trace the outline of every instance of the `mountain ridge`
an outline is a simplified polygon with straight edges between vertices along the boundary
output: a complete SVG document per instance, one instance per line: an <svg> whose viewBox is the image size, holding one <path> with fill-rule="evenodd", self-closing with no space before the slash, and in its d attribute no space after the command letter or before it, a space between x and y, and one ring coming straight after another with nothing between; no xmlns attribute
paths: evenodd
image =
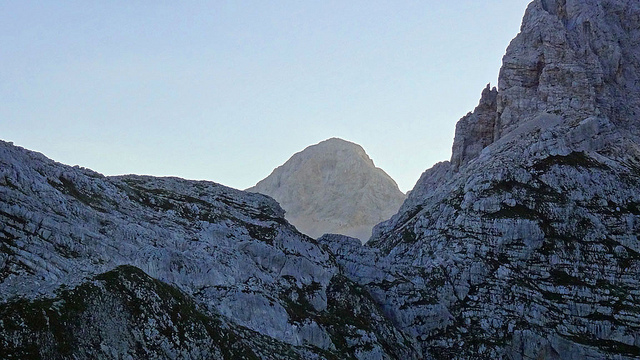
<svg viewBox="0 0 640 360"><path fill-rule="evenodd" d="M7 349L16 357L130 358L136 355L160 358L252 357L266 359L511 359L628 360L640 358L640 153L638 105L640 101L640 4L635 0L534 0L527 9L520 32L507 48L497 90L486 87L476 108L458 122L451 158L425 171L396 214L376 226L367 245L347 236L328 234L315 240L298 232L284 217L284 209L269 196L235 190L210 182L140 176L106 177L89 170L56 163L42 155L0 141L0 356ZM116 315L105 325L86 319L105 319L110 312Z"/></svg>
<svg viewBox="0 0 640 360"><path fill-rule="evenodd" d="M237 349L224 359L253 348L254 358L367 358L371 356L420 358L411 339L397 330L379 312L377 306L356 284L342 276L332 256L312 239L301 234L283 218L284 212L275 200L265 195L240 191L210 182L134 175L107 177L87 169L60 164L38 154L0 141L0 315L0 348L21 357L30 354L38 358L48 358L54 355L84 358L115 358L136 355L158 358L173 357L201 359L231 347ZM138 304L156 293L159 300L142 307L119 309L123 315L103 324L87 322L86 318L103 318L111 305L122 308L123 304ZM194 335L194 328L204 327L215 333L220 329L229 342L224 344ZM99 280L114 275L132 283L119 290L103 292L102 286L112 286ZM182 313L165 304L181 304L186 297L201 310ZM355 318L344 318L345 305L356 313ZM86 289L91 296L77 298L75 290ZM192 326L180 319L182 315L199 321ZM60 331L67 332L68 338L56 338ZM60 306L71 299L77 306ZM48 339L40 348L38 336ZM124 265L124 272L108 273ZM272 349L273 353L262 353L259 348ZM105 306L94 303L100 299L107 301ZM141 295L139 287L151 290ZM45 326L49 320L62 322ZM89 344L104 339L102 344Z"/></svg>
<svg viewBox="0 0 640 360"><path fill-rule="evenodd" d="M640 30L640 3L626 0L589 1L535 0L528 6L520 33L510 44L503 60L498 89L485 88L477 108L457 123L451 161L442 162L424 172L398 213L378 226L366 247L335 236L325 236L318 241L329 246L350 278L365 287L399 328L417 338L424 352L438 359L500 358L523 359L634 359L640 356L640 310L638 303L640 268L640 211L640 148L638 140L638 84L640 57L637 35Z"/></svg>

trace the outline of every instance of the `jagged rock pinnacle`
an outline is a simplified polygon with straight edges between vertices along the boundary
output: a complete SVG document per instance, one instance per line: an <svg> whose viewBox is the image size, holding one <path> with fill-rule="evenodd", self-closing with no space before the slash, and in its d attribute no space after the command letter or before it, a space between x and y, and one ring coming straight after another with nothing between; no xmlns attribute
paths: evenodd
<svg viewBox="0 0 640 360"><path fill-rule="evenodd" d="M485 88L478 107L458 122L451 161L443 162L424 172L398 213L377 227L365 248L331 235L319 239L332 250L349 277L366 288L401 329L417 337L425 353L437 359L637 359L640 354L640 167L640 105L640 3L636 0L535 0L528 6L519 35L511 42L503 60L498 89Z"/></svg>
<svg viewBox="0 0 640 360"><path fill-rule="evenodd" d="M640 33L638 15L640 4L637 0L536 0L530 4L524 17L520 32L507 49L500 72L497 94L485 89L477 109L461 119L457 126L451 161L454 170L476 157L483 148L515 131L526 123L539 120L541 114L561 115L565 123L576 123L590 116L605 118L637 140L640 136L640 90Z"/></svg>
<svg viewBox="0 0 640 360"><path fill-rule="evenodd" d="M458 122L456 126L455 138L453 145L451 163L456 169L470 160L478 156L481 150L493 142L496 122L498 116L497 111L497 91L495 87L492 90L488 84L487 87L483 90L480 102L474 111L469 113Z"/></svg>

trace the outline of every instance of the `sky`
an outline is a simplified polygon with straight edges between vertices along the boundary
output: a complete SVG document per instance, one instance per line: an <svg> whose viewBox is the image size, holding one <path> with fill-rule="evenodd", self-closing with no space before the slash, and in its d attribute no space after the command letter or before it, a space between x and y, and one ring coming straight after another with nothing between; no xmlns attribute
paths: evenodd
<svg viewBox="0 0 640 360"><path fill-rule="evenodd" d="M255 184L297 152L326 138L337 137L360 144L377 165L394 178L403 192L411 189L423 171L450 157L456 121L476 106L483 88L489 83L496 86L501 60L511 39L517 34L528 0L458 0L454 2L425 0L362 0L190 1L72 0L58 1L0 0L0 139L42 153L58 162L90 168L106 175L143 174L213 181L242 190Z"/></svg>

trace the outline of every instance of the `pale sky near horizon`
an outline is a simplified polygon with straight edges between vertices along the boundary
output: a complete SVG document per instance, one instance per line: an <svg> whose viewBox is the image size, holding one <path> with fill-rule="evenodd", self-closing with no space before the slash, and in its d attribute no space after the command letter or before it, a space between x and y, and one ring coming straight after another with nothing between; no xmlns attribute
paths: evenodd
<svg viewBox="0 0 640 360"><path fill-rule="evenodd" d="M133 173L209 180L240 189L254 185L299 150L333 136L361 144L376 164L394 178L402 191L409 191L424 170L450 157L456 121L475 107L487 82L496 85L501 59L510 40L517 34L528 0L442 1L421 0L369 1L133 1L0 1L0 139L39 152L59 162L87 167L106 175Z"/></svg>

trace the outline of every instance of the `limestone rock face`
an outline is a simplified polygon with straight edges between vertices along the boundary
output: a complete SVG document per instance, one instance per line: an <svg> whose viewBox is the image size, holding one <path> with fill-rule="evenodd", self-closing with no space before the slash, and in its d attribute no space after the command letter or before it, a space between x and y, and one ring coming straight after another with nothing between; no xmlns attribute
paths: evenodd
<svg viewBox="0 0 640 360"><path fill-rule="evenodd" d="M227 359L320 359L329 358L380 359L421 358L412 338L397 330L365 292L342 274L332 255L314 240L300 233L283 218L284 210L266 195L238 191L211 182L141 176L106 177L87 169L62 165L39 154L0 141L0 358L71 358L94 359L133 358Z"/></svg>
<svg viewBox="0 0 640 360"><path fill-rule="evenodd" d="M320 239L335 255L346 275L366 288L397 326L417 338L426 354L438 359L637 359L640 355L640 111L640 47L640 2L633 0L534 0L527 9L520 33L511 43L504 58L497 92L485 88L479 107L458 123L451 162L442 162L424 173L397 214L375 228L373 237L365 247L335 236L326 236Z"/></svg>
<svg viewBox="0 0 640 360"><path fill-rule="evenodd" d="M636 0L534 0L527 9L520 34L512 41L503 60L498 89L485 88L478 107L457 125L452 158L425 171L396 214L375 227L370 241L364 245L356 238L333 234L314 240L300 233L284 219L284 210L268 196L231 189L213 183L139 176L105 177L87 169L62 165L33 152L0 141L0 358L111 358L408 359L567 359L572 360L639 359L640 351L640 3ZM369 175L373 164L360 147L334 138L297 154L260 184L279 192L291 218L314 215L313 222L339 218L355 227L365 220L359 204L389 205L374 190L395 185L388 177ZM322 198L336 207L309 208Z"/></svg>
<svg viewBox="0 0 640 360"><path fill-rule="evenodd" d="M294 155L284 164L273 171L269 176L247 191L256 192L268 195L277 200L286 212L286 219L302 232L314 238L326 233L336 233L358 238L363 242L369 239L373 226L389 218L397 212L405 197L393 179L381 169L377 168L361 146L335 137L309 147Z"/></svg>
<svg viewBox="0 0 640 360"><path fill-rule="evenodd" d="M496 125L496 121L498 117L497 108L497 98L498 92L494 87L492 90L488 84L483 93L479 104L474 111L469 113L457 122L455 136L452 151L452 156L451 163L456 170L470 160L478 156L481 150L493 142Z"/></svg>
<svg viewBox="0 0 640 360"><path fill-rule="evenodd" d="M458 122L451 161L454 169L476 157L483 148L514 131L523 124L536 119L540 113L559 114L568 121L578 121L590 116L599 116L607 118L616 126L629 132L630 136L638 138L640 131L635 121L640 115L640 101L636 95L640 84L640 30L637 26L640 9L640 3L632 0L619 1L573 0L545 0L532 2L526 12L520 32L507 49L500 72L498 91L487 88L483 93L478 107Z"/></svg>
<svg viewBox="0 0 640 360"><path fill-rule="evenodd" d="M532 2L525 15L520 34L512 41L507 50L500 73L497 106L498 120L495 126L494 139L498 139L543 112L559 114L572 119L581 119L591 116L607 117L616 126L627 131L636 138L640 135L636 121L640 113L640 101L637 95L640 84L640 30L638 26L640 11L640 3L632 0L599 1L595 0L545 0Z"/></svg>

